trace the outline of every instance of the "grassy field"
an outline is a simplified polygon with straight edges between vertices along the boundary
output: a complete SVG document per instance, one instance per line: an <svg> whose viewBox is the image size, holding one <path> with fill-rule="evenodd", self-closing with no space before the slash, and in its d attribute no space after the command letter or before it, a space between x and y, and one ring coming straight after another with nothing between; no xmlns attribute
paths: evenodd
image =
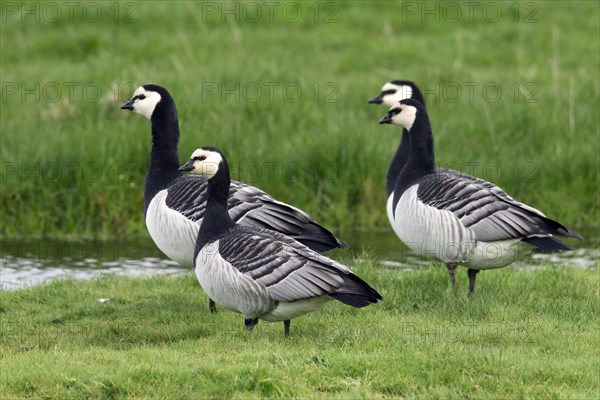
<svg viewBox="0 0 600 400"><path fill-rule="evenodd" d="M90 2L65 2L3 2L0 30L2 97L0 112L1 145L0 234L4 237L31 236L95 237L146 234L141 211L143 183L150 145L149 122L117 108L140 83L159 83L170 89L178 105L182 135L179 154L183 162L199 145L217 145L228 155L237 179L259 186L280 199L301 207L330 228L387 227L384 206L384 179L387 166L400 139L400 128L376 125L386 109L365 104L388 79L411 79L425 88L435 135L438 164L472 173L501 185L512 195L568 225L598 225L599 79L600 58L598 2L479 2L470 13L465 4L459 16L456 4L405 2L275 2L272 9L262 3L180 2Z"/></svg>
<svg viewBox="0 0 600 400"><path fill-rule="evenodd" d="M147 236L142 213L143 186L150 145L150 123L118 108L140 84L155 83L169 88L177 103L181 127L180 156L182 162L200 145L218 146L227 154L234 176L310 213L320 222L336 230L389 228L385 211L385 172L401 136L400 128L376 124L386 109L365 103L390 79L413 79L424 89L436 139L437 163L496 182L512 195L569 226L587 227L592 247L598 247L600 142L600 3L591 1L555 2L415 2L411 1L285 2L47 2L1 2L0 47L0 237L14 244L22 237L133 239ZM409 274L368 261L348 261L354 270L382 293L386 301L359 311L334 302L318 312L294 320L289 340L282 337L282 324L260 323L248 337L240 316L222 310L213 316L194 276L125 279L120 276L84 282L68 280L14 292L0 291L0 398L420 398L600 398L600 277L597 271L551 268L525 272L512 268L479 274L476 294L466 297L466 270L460 270L458 291L451 289L445 267L431 266ZM353 249L370 249L362 242Z"/></svg>
<svg viewBox="0 0 600 400"><path fill-rule="evenodd" d="M352 267L382 293L386 301L359 311L335 302L319 311L292 321L290 339L282 337L282 323L259 322L251 336L246 335L241 316L221 309L215 316L208 313L207 301L194 276L142 279L106 278L90 282L64 281L16 292L0 292L1 333L0 340L0 398L242 398L253 397L286 398L526 398L597 399L600 391L599 282L598 271L553 268L534 271L503 270L480 273L477 292L471 298L466 297L466 270L460 270L458 291L452 290L444 267L430 267L407 275L366 261ZM99 303L98 298L114 298L108 303Z"/></svg>

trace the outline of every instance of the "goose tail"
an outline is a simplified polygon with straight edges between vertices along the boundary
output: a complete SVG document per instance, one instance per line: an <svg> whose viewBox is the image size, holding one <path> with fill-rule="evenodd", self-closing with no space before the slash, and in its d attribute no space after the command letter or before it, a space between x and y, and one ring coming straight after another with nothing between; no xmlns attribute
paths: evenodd
<svg viewBox="0 0 600 400"><path fill-rule="evenodd" d="M357 308L361 308L377 302L384 299L378 292L359 277L351 273L352 274L347 275L345 285L343 286L335 293L330 294L331 297L343 303Z"/></svg>
<svg viewBox="0 0 600 400"><path fill-rule="evenodd" d="M573 248L561 241L551 236L541 237L535 236L522 239L522 241L534 247L533 251L536 253L546 254L563 251L573 250Z"/></svg>

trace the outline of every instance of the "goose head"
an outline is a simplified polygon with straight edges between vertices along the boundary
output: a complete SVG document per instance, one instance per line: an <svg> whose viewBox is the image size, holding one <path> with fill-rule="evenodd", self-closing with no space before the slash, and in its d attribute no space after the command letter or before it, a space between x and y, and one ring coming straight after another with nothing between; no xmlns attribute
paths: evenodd
<svg viewBox="0 0 600 400"><path fill-rule="evenodd" d="M166 100L171 98L167 90L159 85L148 84L139 87L134 93L129 101L121 105L120 109L129 110L136 113L150 120L155 113L155 111L159 105L166 102Z"/></svg>
<svg viewBox="0 0 600 400"><path fill-rule="evenodd" d="M213 147L202 147L194 151L186 164L182 165L178 170L182 172L189 172L193 174L201 175L208 179L210 179L214 177L224 163L224 157L220 151Z"/></svg>
<svg viewBox="0 0 600 400"><path fill-rule="evenodd" d="M415 99L425 105L425 101L421 92L417 85L413 81L395 80L386 83L382 88L380 93L376 96L368 100L368 103L377 104L381 104L385 106L390 107L402 100L407 99Z"/></svg>
<svg viewBox="0 0 600 400"><path fill-rule="evenodd" d="M423 120L428 119L424 105L415 99L405 99L393 105L384 117L378 122L381 124L393 124L401 126L409 132L419 117Z"/></svg>

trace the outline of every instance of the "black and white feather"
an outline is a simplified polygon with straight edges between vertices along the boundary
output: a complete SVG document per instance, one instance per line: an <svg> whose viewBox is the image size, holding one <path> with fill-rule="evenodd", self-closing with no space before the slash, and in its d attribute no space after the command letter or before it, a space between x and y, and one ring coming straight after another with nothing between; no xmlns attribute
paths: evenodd
<svg viewBox="0 0 600 400"><path fill-rule="evenodd" d="M157 85L145 85L138 88L130 100L120 107L137 113L152 121L152 147L149 166L146 177L144 197L144 205L146 224L152 238L161 251L170 258L184 266L193 266L193 255L195 242L205 210L207 180L200 176L186 176L177 170L180 164L178 154L179 127L175 103L167 90ZM339 247L346 248L347 246L303 211L279 201L257 188L238 182L232 182L229 200L229 210L234 221L249 226L275 230L298 240L317 251L324 251Z"/></svg>
<svg viewBox="0 0 600 400"><path fill-rule="evenodd" d="M380 122L401 125L409 134L409 155L395 183L392 196L388 201L388 209L393 229L401 240L413 251L423 256L437 258L446 264L454 282L454 270L458 264L468 267L470 280L469 292L473 291L478 270L504 267L518 259L523 248L518 245L525 243L532 245L537 252L552 252L572 249L554 236L581 238L578 234L571 232L561 224L548 218L538 210L515 200L498 187L489 182L454 171L434 169L433 138L428 116L424 106L414 99L407 99L395 104Z"/></svg>
<svg viewBox="0 0 600 400"><path fill-rule="evenodd" d="M285 322L285 334L289 335L289 320L321 307L328 300L335 299L357 308L363 307L382 299L377 292L345 266L318 253L298 241L271 230L239 225L234 222L227 211L226 204L230 183L227 161L217 149L204 147L195 151L187 164L181 167L182 170L205 175L208 179L206 210L197 240L195 254L195 271L200 285L215 302L230 310L243 313L247 327L250 331L259 319Z"/></svg>

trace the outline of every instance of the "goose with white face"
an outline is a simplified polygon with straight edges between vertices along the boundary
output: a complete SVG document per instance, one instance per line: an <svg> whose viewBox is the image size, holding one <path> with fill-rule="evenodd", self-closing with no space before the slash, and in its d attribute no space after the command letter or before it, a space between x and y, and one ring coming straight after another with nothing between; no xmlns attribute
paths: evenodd
<svg viewBox="0 0 600 400"><path fill-rule="evenodd" d="M381 124L395 124L403 127L409 132L415 121L417 114L417 108L413 106L401 103L397 103L391 107L387 114L378 122Z"/></svg>
<svg viewBox="0 0 600 400"><path fill-rule="evenodd" d="M398 102L403 100L413 98L413 87L407 84L399 84L391 82L387 82L381 90L380 94L374 97L368 101L370 103L381 104L385 106L390 107Z"/></svg>
<svg viewBox="0 0 600 400"><path fill-rule="evenodd" d="M141 85L135 92L130 100L122 105L120 108L132 111L139 114L148 119L151 120L157 105L161 101L161 96L158 92L146 89Z"/></svg>
<svg viewBox="0 0 600 400"><path fill-rule="evenodd" d="M190 172L193 174L201 175L208 179L210 179L215 176L223 159L221 155L217 152L200 148L194 151L189 161L178 170L184 172Z"/></svg>

